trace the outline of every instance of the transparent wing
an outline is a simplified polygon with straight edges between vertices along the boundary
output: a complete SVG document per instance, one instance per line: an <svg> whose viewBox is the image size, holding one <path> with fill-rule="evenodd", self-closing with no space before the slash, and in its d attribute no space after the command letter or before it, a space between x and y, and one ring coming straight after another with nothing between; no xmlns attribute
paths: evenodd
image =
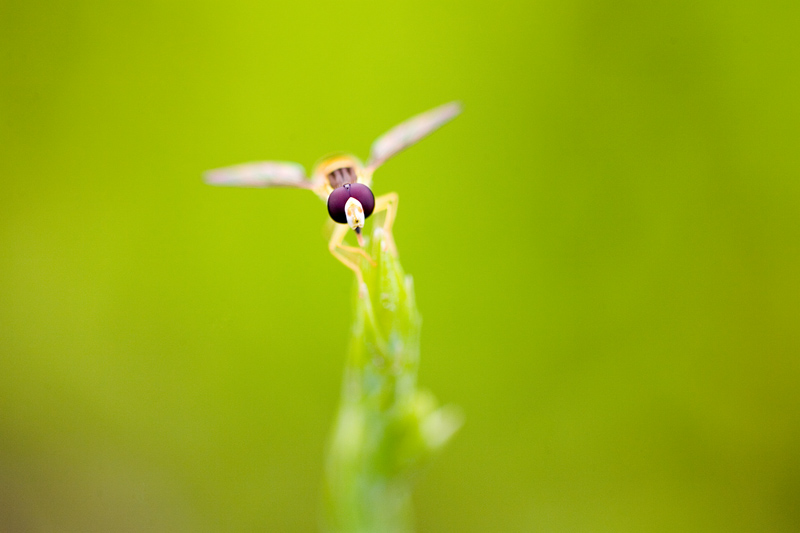
<svg viewBox="0 0 800 533"><path fill-rule="evenodd" d="M246 163L234 166L210 170L204 173L205 182L212 185L225 186L252 187L292 187L310 189L314 187L315 183L307 178L304 167L298 163L275 161Z"/></svg>
<svg viewBox="0 0 800 533"><path fill-rule="evenodd" d="M452 119L460 113L461 107L458 102L451 102L438 107L413 117L396 126L377 139L371 147L370 158L366 166L373 170L391 157L425 137Z"/></svg>

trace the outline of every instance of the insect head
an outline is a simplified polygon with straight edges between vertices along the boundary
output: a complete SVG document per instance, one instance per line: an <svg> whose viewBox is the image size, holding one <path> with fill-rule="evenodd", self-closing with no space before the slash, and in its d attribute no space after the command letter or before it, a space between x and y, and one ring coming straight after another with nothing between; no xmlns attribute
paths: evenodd
<svg viewBox="0 0 800 533"><path fill-rule="evenodd" d="M333 190L328 198L327 205L329 214L334 221L341 224L347 224L352 229L357 231L364 226L365 219L373 213L375 205L375 199L373 193L367 185L359 183L347 183Z"/></svg>

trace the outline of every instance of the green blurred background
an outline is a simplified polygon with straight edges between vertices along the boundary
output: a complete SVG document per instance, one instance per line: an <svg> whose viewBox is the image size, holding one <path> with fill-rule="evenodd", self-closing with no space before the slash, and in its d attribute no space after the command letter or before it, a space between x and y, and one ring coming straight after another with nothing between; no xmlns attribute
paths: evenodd
<svg viewBox="0 0 800 533"><path fill-rule="evenodd" d="M419 483L415 498L419 531L733 532L800 531L800 44L800 5L796 1L732 2L375 2L32 2L3 0L0 14L0 532L314 531L318 525L324 444L334 415L351 317L352 274L329 255L324 239L325 207L303 191L219 189L201 184L204 169L259 159L294 160L309 167L325 153L342 149L365 157L375 136L414 114L456 98L466 106L462 116L376 173L375 193L397 191L402 199L395 234L404 268L415 277L423 325L421 384L466 412L466 426Z"/></svg>

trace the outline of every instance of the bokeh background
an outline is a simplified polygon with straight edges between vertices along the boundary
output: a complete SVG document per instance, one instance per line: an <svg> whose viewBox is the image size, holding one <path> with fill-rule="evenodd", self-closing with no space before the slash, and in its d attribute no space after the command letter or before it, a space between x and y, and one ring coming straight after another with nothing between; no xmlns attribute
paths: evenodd
<svg viewBox="0 0 800 533"><path fill-rule="evenodd" d="M794 1L670 1L322 2L2 1L0 11L0 532L316 531L318 524L324 443L335 411L351 317L352 275L326 251L324 205L305 191L219 189L201 184L204 169L259 159L293 160L310 167L323 154L342 149L365 157L372 139L407 117L450 100L463 101L464 115L377 172L375 192L398 191L401 201L395 236L406 271L414 275L423 324L421 384L465 411L466 425L417 485L416 518L420 531L733 532L800 531L800 68L800 4Z"/></svg>

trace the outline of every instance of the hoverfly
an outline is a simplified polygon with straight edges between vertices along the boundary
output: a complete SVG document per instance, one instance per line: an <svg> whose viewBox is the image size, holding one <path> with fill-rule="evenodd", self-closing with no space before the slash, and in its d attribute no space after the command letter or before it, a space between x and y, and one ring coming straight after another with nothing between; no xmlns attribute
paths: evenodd
<svg viewBox="0 0 800 533"><path fill-rule="evenodd" d="M373 260L363 248L364 240L361 232L366 218L377 212L386 211L383 229L392 253L396 254L391 231L397 211L398 195L393 192L375 198L371 190L373 172L388 159L431 133L458 115L461 109L457 102L451 102L415 116L396 126L375 140L371 147L370 156L365 165L355 155L339 154L326 157L316 164L310 178L306 176L304 167L298 163L279 161L252 162L208 171L204 174L205 182L212 185L250 187L289 187L307 189L313 192L326 203L329 215L336 224L329 241L329 251L340 261L355 272L360 282L362 277L353 254L361 255L374 264ZM349 229L356 233L359 247L348 246L344 242Z"/></svg>

